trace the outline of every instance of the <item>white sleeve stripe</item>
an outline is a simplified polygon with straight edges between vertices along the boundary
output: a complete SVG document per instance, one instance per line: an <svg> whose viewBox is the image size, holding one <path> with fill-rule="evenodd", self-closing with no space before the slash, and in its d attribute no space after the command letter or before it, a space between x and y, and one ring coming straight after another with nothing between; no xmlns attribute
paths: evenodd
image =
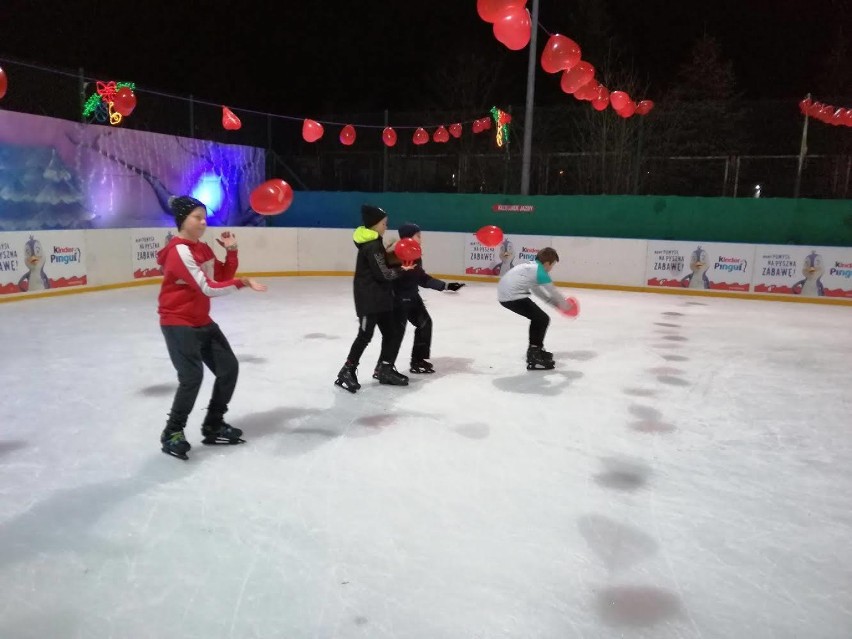
<svg viewBox="0 0 852 639"><path fill-rule="evenodd" d="M210 286L206 276L191 254L190 248L184 244L177 244L176 249L185 267L196 282L201 290L206 296L211 297L223 296L237 290L235 286L219 287L215 288Z"/></svg>

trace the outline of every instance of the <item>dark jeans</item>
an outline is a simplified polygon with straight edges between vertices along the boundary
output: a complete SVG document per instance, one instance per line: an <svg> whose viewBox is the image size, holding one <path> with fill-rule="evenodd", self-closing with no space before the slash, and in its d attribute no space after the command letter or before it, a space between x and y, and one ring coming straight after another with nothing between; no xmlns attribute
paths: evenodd
<svg viewBox="0 0 852 639"><path fill-rule="evenodd" d="M417 295L413 300L400 302L396 310L397 320L401 337L404 336L407 323L410 322L415 328L413 345L411 357L411 362L429 359L432 339L432 320L421 297Z"/></svg>
<svg viewBox="0 0 852 639"><path fill-rule="evenodd" d="M523 298L523 299L506 302L501 302L502 306L530 320L529 333L529 344L532 346L543 347L544 338L549 325L550 319L548 314L529 298Z"/></svg>
<svg viewBox="0 0 852 639"><path fill-rule="evenodd" d="M365 349L372 338L377 325L382 335L381 349L379 361L383 361L394 365L400 348L402 337L395 319L394 312L389 311L382 313L372 314L359 317L359 332L352 345L347 361L354 366L358 365Z"/></svg>
<svg viewBox="0 0 852 639"><path fill-rule="evenodd" d="M203 378L203 366L206 365L215 375L216 379L208 409L211 414L221 415L226 412L237 382L239 367L238 361L224 335L215 322L202 327L176 326L161 326L171 360L178 374L179 386L174 398L168 426L173 429L185 427L188 417L194 406Z"/></svg>

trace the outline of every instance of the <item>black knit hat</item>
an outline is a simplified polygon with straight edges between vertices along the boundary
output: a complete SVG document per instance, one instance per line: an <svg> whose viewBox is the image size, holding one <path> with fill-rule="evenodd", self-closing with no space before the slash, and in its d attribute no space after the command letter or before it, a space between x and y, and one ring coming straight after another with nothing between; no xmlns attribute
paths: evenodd
<svg viewBox="0 0 852 639"><path fill-rule="evenodd" d="M363 224L365 227L370 228L378 223L383 219L387 217L387 213L382 209L372 205L364 204L361 208L361 212Z"/></svg>
<svg viewBox="0 0 852 639"><path fill-rule="evenodd" d="M168 203L174 217L177 228L180 230L183 223L190 213L195 209L200 207L204 209L206 215L206 205L193 197L184 195L185 196L170 197Z"/></svg>
<svg viewBox="0 0 852 639"><path fill-rule="evenodd" d="M421 232L421 228L417 224L411 223L407 223L399 226L398 232L400 239L410 238L417 234Z"/></svg>

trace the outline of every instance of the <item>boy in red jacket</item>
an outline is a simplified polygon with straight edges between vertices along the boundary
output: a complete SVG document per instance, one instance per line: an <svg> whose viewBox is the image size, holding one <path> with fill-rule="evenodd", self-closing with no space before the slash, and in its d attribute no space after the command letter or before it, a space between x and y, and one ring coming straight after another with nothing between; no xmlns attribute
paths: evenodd
<svg viewBox="0 0 852 639"><path fill-rule="evenodd" d="M219 262L208 245L199 241L206 229L206 205L190 196L171 197L169 202L179 233L159 252L157 260L163 269L163 280L159 298L160 323L171 360L178 374L179 386L175 396L167 424L161 436L162 452L186 460L190 446L184 435L185 424L195 402L202 382L204 364L217 376L207 414L202 426L203 444L240 443L242 431L225 423L223 419L234 391L238 375L238 361L220 328L210 317L210 298L228 294L246 286L256 291L265 291L267 287L249 278L233 279L238 266L236 238L225 231L217 241L227 250L225 263Z"/></svg>

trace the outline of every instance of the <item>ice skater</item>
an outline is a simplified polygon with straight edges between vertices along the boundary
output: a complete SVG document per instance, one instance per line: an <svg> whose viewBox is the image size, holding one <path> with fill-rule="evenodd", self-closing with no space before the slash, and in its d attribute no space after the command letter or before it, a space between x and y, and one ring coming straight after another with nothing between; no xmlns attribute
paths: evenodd
<svg viewBox="0 0 852 639"><path fill-rule="evenodd" d="M161 446L164 453L186 460L191 447L183 434L187 419L194 406L202 381L204 364L210 369L216 377L211 398L201 430L204 444L241 444L242 431L227 424L223 419L234 391L238 375L238 361L221 329L210 317L210 298L230 294L246 286L256 291L265 291L267 287L249 278L234 278L238 265L237 243L234 234L223 232L217 242L227 250L225 262L218 261L211 248L200 240L206 230L206 206L198 200L188 196L170 198L169 204L179 233L158 253L157 261L163 270L163 280L159 297L160 324L171 360L177 372L179 384L166 426L161 435Z"/></svg>
<svg viewBox="0 0 852 639"><path fill-rule="evenodd" d="M395 298L395 312L400 338L404 337L407 323L410 322L415 328L414 339L410 362L410 372L416 374L429 374L435 372L433 365L428 361L430 357L433 325L431 317L419 292L419 286L435 290L456 292L466 284L455 282L446 282L430 276L423 268L422 257L414 261L414 268L404 272L393 282ZM417 224L409 223L401 225L398 231L400 239L410 238L420 244L422 239L421 230Z"/></svg>
<svg viewBox="0 0 852 639"><path fill-rule="evenodd" d="M549 273L560 258L552 247L545 247L538 252L535 261L518 264L506 273L498 283L498 300L502 306L530 320L529 331L529 343L527 351L527 370L548 370L555 367L552 353L544 350L544 340L550 321L549 315L530 299L531 292L567 316L576 317L579 312L579 303L574 297L564 299L553 283Z"/></svg>
<svg viewBox="0 0 852 639"><path fill-rule="evenodd" d="M364 204L361 211L363 225L354 230L353 240L358 251L353 282L355 309L359 324L359 329L346 360L334 384L354 394L361 386L357 379L357 368L361 358L374 333L377 325L382 335L379 362L374 377L382 384L406 386L410 379L396 370L395 363L401 343L402 337L394 315L394 297L393 282L403 271L414 269L413 265L394 267L388 265L382 238L387 228L387 214L382 208Z"/></svg>

